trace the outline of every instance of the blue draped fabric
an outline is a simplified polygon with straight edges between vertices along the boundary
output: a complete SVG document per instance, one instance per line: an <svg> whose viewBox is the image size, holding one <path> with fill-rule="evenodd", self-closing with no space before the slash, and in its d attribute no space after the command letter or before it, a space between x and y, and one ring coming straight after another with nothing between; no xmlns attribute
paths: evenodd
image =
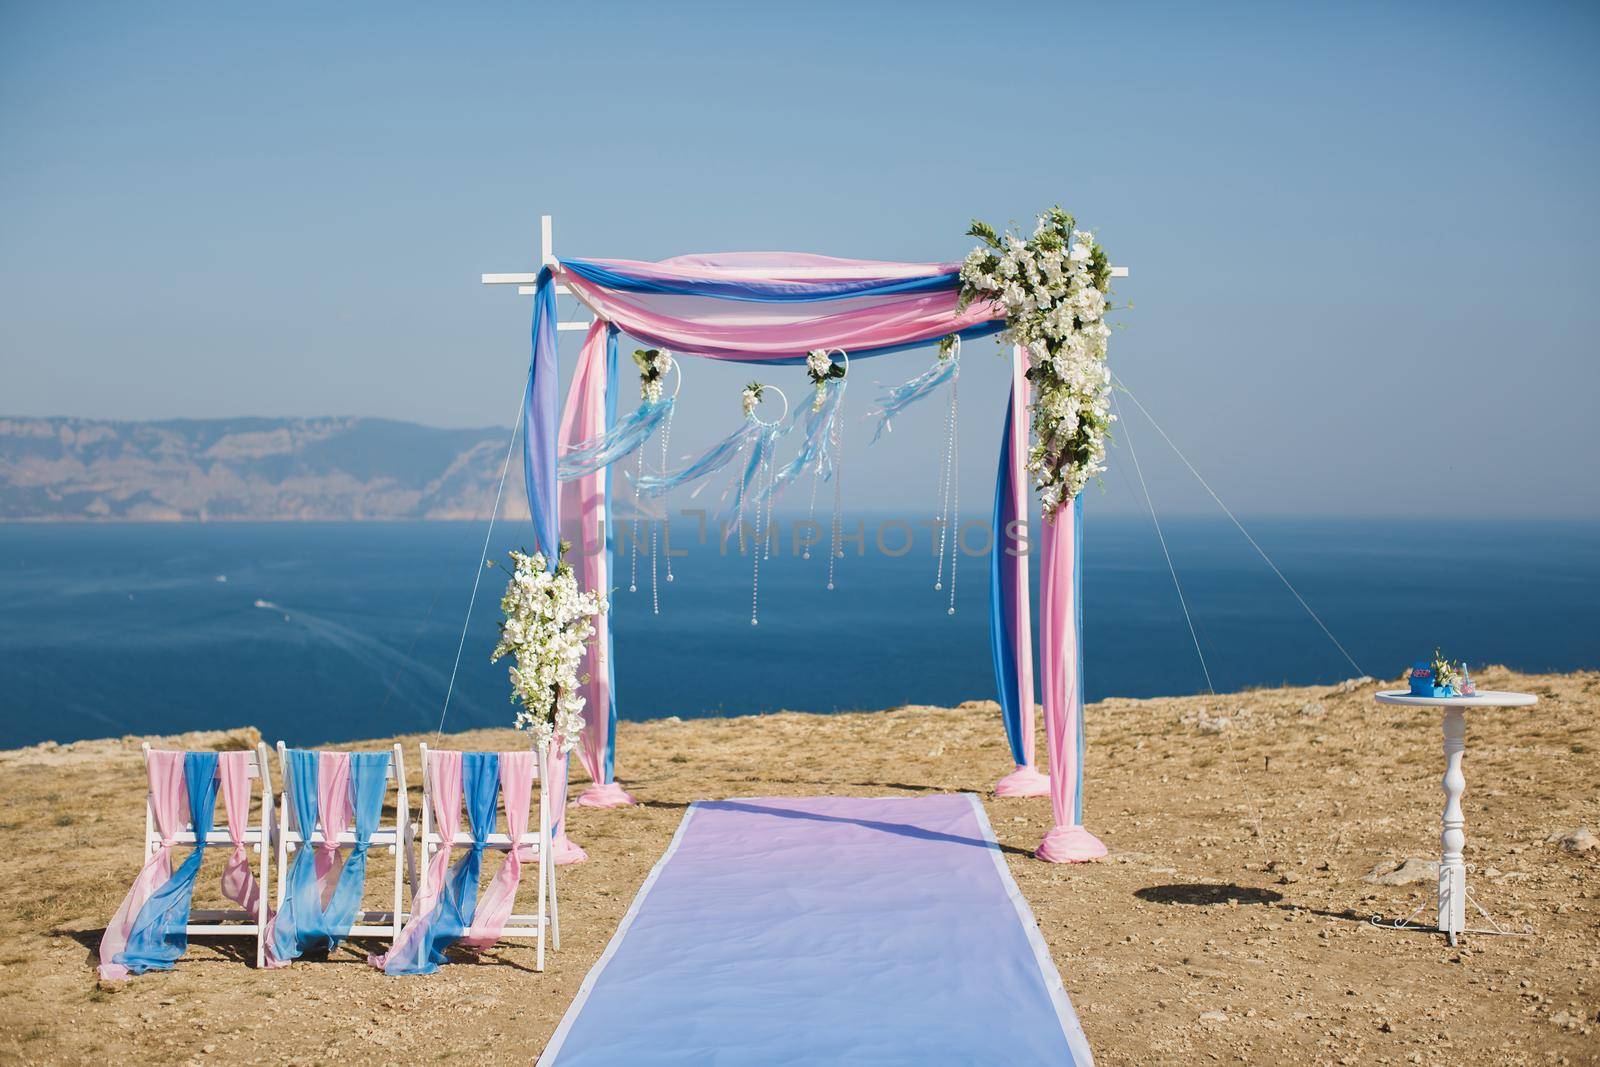
<svg viewBox="0 0 1600 1067"><path fill-rule="evenodd" d="M605 652L608 675L609 719L604 757L604 777L606 782L613 781L618 716L615 680L613 634L608 620L605 635L606 647ZM607 386L605 398L606 424L608 434L616 426L618 401L621 385L618 379L618 354L619 332L615 326L607 325L606 378ZM605 551L605 573L609 581L613 574L614 547L612 517L612 497L613 479L611 470L607 469L604 478Z"/></svg>
<svg viewBox="0 0 1600 1067"><path fill-rule="evenodd" d="M326 934L330 949L337 945L353 924L364 890L371 837L380 819L391 757L389 752L353 753L349 755L350 786L353 796L355 841L339 873L336 887L324 910L322 929Z"/></svg>
<svg viewBox="0 0 1600 1067"><path fill-rule="evenodd" d="M824 400L820 407L804 405L791 414L784 435L790 432L803 421L805 425L803 440L795 457L778 471L765 496L774 496L798 480L813 467L820 467L821 478L831 479L833 472L833 457L829 449L831 431L844 397L847 379L830 379L825 386Z"/></svg>
<svg viewBox="0 0 1600 1067"><path fill-rule="evenodd" d="M410 944L403 957L390 956L384 968L389 975L432 974L445 962L445 949L465 935L475 916L483 855L488 835L494 831L499 783L499 757L497 753L469 753L462 753L463 792L473 843L446 875L434 912L427 922L425 933Z"/></svg>
<svg viewBox="0 0 1600 1067"><path fill-rule="evenodd" d="M926 276L894 279L878 278L803 281L797 280L693 279L664 276L655 264L641 265L652 269L632 271L619 264L563 259L561 266L589 282L615 291L709 297L740 301L767 303L823 301L859 297L954 290L960 285L958 268Z"/></svg>
<svg viewBox="0 0 1600 1067"><path fill-rule="evenodd" d="M1074 803L1073 824L1082 826L1083 765L1086 749L1083 654L1083 589L1082 585L1083 499L1081 494L1073 499L1074 518L1073 596L1077 642L1075 653L1078 715L1075 743L1077 757L1075 763L1076 778L1073 788Z"/></svg>
<svg viewBox="0 0 1600 1067"><path fill-rule="evenodd" d="M207 838L213 827L216 796L218 755L214 752L187 752L184 758L185 789L196 843L194 849L168 880L145 902L133 924L124 950L114 960L127 967L132 974L141 974L151 970L169 970L186 951L188 942L187 929L195 884L202 863Z"/></svg>
<svg viewBox="0 0 1600 1067"><path fill-rule="evenodd" d="M607 400L608 410L607 429L600 434L577 444L562 455L556 468L559 481L569 481L589 475L626 457L642 446L671 412L675 404L674 398L668 397L656 402L646 401L618 423L614 417L614 401L608 382Z"/></svg>
<svg viewBox="0 0 1600 1067"><path fill-rule="evenodd" d="M953 357L941 360L902 384L885 390L877 400L879 420L873 439L875 444L890 426L892 418L913 404L927 397L953 377L957 369L957 359Z"/></svg>
<svg viewBox="0 0 1600 1067"><path fill-rule="evenodd" d="M1003 722L1013 762L1020 767L1026 763L1021 701L1018 686L1018 642L1031 641L1031 634L1016 634L1014 602L1015 586L1014 580L1019 559L1005 550L1013 544L1004 527L1006 516L1015 513L1010 473L1013 414L1013 401L1008 399L1003 428L993 509L990 568L989 625L991 650Z"/></svg>
<svg viewBox="0 0 1600 1067"><path fill-rule="evenodd" d="M769 468L778 439L789 431L793 424L786 422L772 426L760 426L760 431L754 436L750 453L738 478L734 495L734 505L737 512L742 515L746 506L751 505L759 509L767 504L766 498L762 495L760 478L763 471Z"/></svg>
<svg viewBox="0 0 1600 1067"><path fill-rule="evenodd" d="M315 869L315 849L309 842L319 818L318 788L320 760L317 752L290 748L285 754L287 783L292 799L296 824L303 839L285 875L285 896L275 919L273 949L275 957L281 961L293 960L318 943L327 943L323 935L323 909L319 894Z"/></svg>
<svg viewBox="0 0 1600 1067"><path fill-rule="evenodd" d="M647 496L659 495L677 487L710 475L730 464L747 444L757 441L772 430L753 418L746 418L735 431L703 452L676 471L662 474L645 474L638 481L638 489Z"/></svg>
<svg viewBox="0 0 1600 1067"><path fill-rule="evenodd" d="M560 395L556 295L552 272L547 266L538 273L532 323L532 350L524 416L524 477L537 548L546 554L549 570L554 571L558 562L559 531L557 483L557 466Z"/></svg>

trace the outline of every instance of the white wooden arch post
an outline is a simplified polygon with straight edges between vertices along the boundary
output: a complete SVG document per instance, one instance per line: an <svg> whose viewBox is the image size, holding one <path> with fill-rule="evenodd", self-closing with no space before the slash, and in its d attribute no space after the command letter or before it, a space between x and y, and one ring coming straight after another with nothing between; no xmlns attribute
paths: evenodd
<svg viewBox="0 0 1600 1067"><path fill-rule="evenodd" d="M538 927L537 969L543 970L544 928L546 921L546 897L548 892L552 925L552 947L558 950L560 946L555 885L557 863L552 858L545 863L545 856L550 855L551 827L557 816L552 806L554 799L548 794L552 763L561 757L552 751L536 749L541 877L539 882L537 923ZM515 285L519 295L531 296L536 294L538 276L536 272L482 273L481 280L484 285ZM561 317L559 297L565 296L577 298L567 286L558 283L555 288L557 296L557 332L589 331L595 318L565 318ZM553 216L546 214L540 216L540 267L554 267L557 262L553 252Z"/></svg>

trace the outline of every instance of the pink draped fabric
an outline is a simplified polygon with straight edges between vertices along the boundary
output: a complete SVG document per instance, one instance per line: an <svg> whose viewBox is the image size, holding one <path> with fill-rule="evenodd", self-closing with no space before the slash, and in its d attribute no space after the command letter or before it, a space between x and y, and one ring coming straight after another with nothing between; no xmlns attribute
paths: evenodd
<svg viewBox="0 0 1600 1067"><path fill-rule="evenodd" d="M595 629L581 670L589 676L583 684L585 727L577 748L580 760L594 784L579 797L578 804L607 807L636 802L609 778L605 756L610 742L610 664L606 661L609 645L609 616L603 612L595 621ZM562 538L571 544L570 557L582 588L610 596L610 577L607 572L605 500L608 469L603 468L595 473L561 483L558 496ZM603 433L606 428L607 357L607 327L597 320L587 333L569 390L558 435L559 446L563 451Z"/></svg>
<svg viewBox="0 0 1600 1067"><path fill-rule="evenodd" d="M449 869L452 851L450 845L460 831L462 822L462 754L458 751L430 750L428 754L428 788L432 799L434 830L444 843L429 859L417 894L413 897L410 918L387 954L368 956L369 964L383 970L390 955L409 955L411 946L431 928L433 915Z"/></svg>
<svg viewBox="0 0 1600 1067"><path fill-rule="evenodd" d="M1019 532L1016 565L1011 575L1015 633L1019 639L1017 647L1017 686L1024 762L996 783L996 796L1017 797L1045 796L1050 790L1050 778L1037 770L1035 759L1034 689L1028 552L1033 548L1027 543L1031 494L1026 465L1029 453L1030 423L1026 349L1014 344L1012 357L1010 455L1011 513L1001 516L1002 528L994 532L997 552L1011 546L1013 522Z"/></svg>
<svg viewBox="0 0 1600 1067"><path fill-rule="evenodd" d="M960 310L958 292L944 291L845 298L831 301L764 304L696 296L624 293L593 284L569 271L560 271L560 279L599 316L632 335L680 353L735 360L796 357L814 349L839 347L850 351L926 342L1002 317L1000 310L988 302L976 302Z"/></svg>
<svg viewBox="0 0 1600 1067"><path fill-rule="evenodd" d="M1040 621L1041 675L1049 757L1050 792L1055 823L1034 854L1048 862L1080 862L1104 857L1108 849L1094 835L1073 821L1077 800L1075 792L1078 779L1077 726L1082 710L1079 704L1077 611L1074 597L1076 513L1071 501L1042 522L1041 601Z"/></svg>
<svg viewBox="0 0 1600 1067"><path fill-rule="evenodd" d="M535 757L531 751L499 753L499 773L502 801L505 807L507 832L511 845L501 865L477 904L473 925L461 941L465 944L480 949L494 945L514 909L515 896L520 885L522 864L531 860L523 851L522 838L528 831L533 782L535 778Z"/></svg>
<svg viewBox="0 0 1600 1067"><path fill-rule="evenodd" d="M117 981L126 979L129 973L126 967L115 962L115 957L125 949L134 923L145 903L171 876L171 855L177 836L189 820L185 787L184 752L153 751L148 752L147 767L149 801L160 843L156 852L149 856L129 891L104 932L99 949L100 960L99 973L102 980Z"/></svg>
<svg viewBox="0 0 1600 1067"><path fill-rule="evenodd" d="M551 827L551 858L557 865L567 865L585 862L588 858L585 850L566 836L566 800L568 789L569 764L570 754L558 754L561 740L558 736L554 749L549 756L550 776L548 787Z"/></svg>
<svg viewBox="0 0 1600 1067"><path fill-rule="evenodd" d="M259 907L259 888L251 868L247 847L241 839L249 827L251 794L249 771L255 762L255 752L240 751L220 753L218 762L219 790L223 799L227 830L232 849L222 874L222 889L225 896L254 914ZM263 841L262 848L269 846Z"/></svg>
<svg viewBox="0 0 1600 1067"><path fill-rule="evenodd" d="M320 900L326 906L337 883L344 862L338 843L341 835L350 828L353 818L353 804L350 786L349 752L323 752L319 754L318 794L319 816L324 838L315 855L315 869ZM302 828L308 839L311 830Z"/></svg>

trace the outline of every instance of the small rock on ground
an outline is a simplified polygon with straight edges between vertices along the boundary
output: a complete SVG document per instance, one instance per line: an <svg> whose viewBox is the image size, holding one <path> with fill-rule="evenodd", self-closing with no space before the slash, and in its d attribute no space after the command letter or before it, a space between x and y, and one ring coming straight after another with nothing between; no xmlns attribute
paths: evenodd
<svg viewBox="0 0 1600 1067"><path fill-rule="evenodd" d="M1600 847L1600 839L1586 827L1569 830L1557 830L1546 838L1546 842L1557 844L1568 851L1578 853L1586 852Z"/></svg>
<svg viewBox="0 0 1600 1067"><path fill-rule="evenodd" d="M1429 860L1413 857L1400 862L1386 860L1373 867L1363 879L1367 883L1389 886L1402 886L1422 882L1437 882L1439 865L1438 860Z"/></svg>

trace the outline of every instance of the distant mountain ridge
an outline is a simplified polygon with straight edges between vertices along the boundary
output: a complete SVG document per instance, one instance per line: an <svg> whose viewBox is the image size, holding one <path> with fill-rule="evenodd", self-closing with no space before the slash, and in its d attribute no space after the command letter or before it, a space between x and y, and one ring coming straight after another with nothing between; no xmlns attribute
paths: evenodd
<svg viewBox="0 0 1600 1067"><path fill-rule="evenodd" d="M472 519L486 517L492 507L508 443L506 428L444 429L385 419L361 417L182 419L141 422L52 417L0 419L0 521L97 520L163 521ZM501 508L505 517L527 516L520 465L513 457Z"/></svg>

